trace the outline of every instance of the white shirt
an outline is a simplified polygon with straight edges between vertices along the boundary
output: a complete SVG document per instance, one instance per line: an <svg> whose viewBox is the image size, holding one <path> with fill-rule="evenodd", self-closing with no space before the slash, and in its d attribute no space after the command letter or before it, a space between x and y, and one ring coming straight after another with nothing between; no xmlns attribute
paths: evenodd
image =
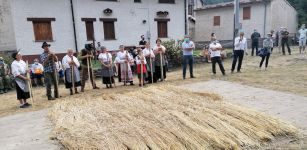
<svg viewBox="0 0 307 150"><path fill-rule="evenodd" d="M193 50L188 50L186 49L191 48L195 49L195 47L194 42L190 41L187 43L188 42L184 42L182 43L183 55L193 55Z"/></svg>
<svg viewBox="0 0 307 150"><path fill-rule="evenodd" d="M154 51L147 48L146 47L143 51L143 53L145 57L149 57L149 54L151 58L154 58L155 56L153 52Z"/></svg>
<svg viewBox="0 0 307 150"><path fill-rule="evenodd" d="M38 63L38 64L33 63L35 64L32 64L31 68L31 72L34 73L35 73L36 70L39 70L43 72L44 69L42 64Z"/></svg>
<svg viewBox="0 0 307 150"><path fill-rule="evenodd" d="M141 64L141 59L140 61L139 56L137 56L136 59L136 63L137 65ZM144 59L143 57L144 60L144 63L142 64L147 64L147 62L144 56L143 55Z"/></svg>
<svg viewBox="0 0 307 150"><path fill-rule="evenodd" d="M109 53L100 53L98 57L99 60L105 63L105 62L109 62L112 61L112 55Z"/></svg>
<svg viewBox="0 0 307 150"><path fill-rule="evenodd" d="M160 48L162 48L162 52L165 53L166 49L163 45L158 46L156 45L153 49L155 53L159 53L158 50Z"/></svg>
<svg viewBox="0 0 307 150"><path fill-rule="evenodd" d="M299 30L300 38L301 39L306 39L307 33L307 29L301 29Z"/></svg>
<svg viewBox="0 0 307 150"><path fill-rule="evenodd" d="M76 65L76 67L80 67L80 64L78 60L75 56L71 56L74 58L72 59L70 59L72 58L67 55L63 57L62 62L63 66L65 70L68 68L70 68L70 64L68 63L71 63L73 61Z"/></svg>
<svg viewBox="0 0 307 150"><path fill-rule="evenodd" d="M126 57L127 56L128 56L128 60L131 61L134 59L132 57L127 51L121 52L122 51L118 52L116 57L114 63L121 63L119 64L125 63Z"/></svg>
<svg viewBox="0 0 307 150"><path fill-rule="evenodd" d="M22 60L19 61L15 60L12 62L11 68L13 76L16 77L22 74L26 74L27 70L26 72L27 67L26 63Z"/></svg>
<svg viewBox="0 0 307 150"><path fill-rule="evenodd" d="M247 40L244 36L241 42L240 39L240 37L236 37L238 38L235 38L235 42L234 46L235 46L234 50L242 50L246 51L247 49Z"/></svg>
<svg viewBox="0 0 307 150"><path fill-rule="evenodd" d="M213 51L213 49L218 48L222 48L221 44L219 43L214 43L216 44L212 43L209 45L209 50L211 57L221 57L221 50L217 50Z"/></svg>

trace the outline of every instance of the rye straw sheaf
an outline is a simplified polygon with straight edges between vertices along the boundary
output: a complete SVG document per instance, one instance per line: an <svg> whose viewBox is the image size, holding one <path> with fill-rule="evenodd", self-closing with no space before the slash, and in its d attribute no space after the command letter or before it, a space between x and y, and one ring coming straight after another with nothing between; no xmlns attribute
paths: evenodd
<svg viewBox="0 0 307 150"><path fill-rule="evenodd" d="M68 149L90 149L131 150L184 150L188 149L193 150L228 149L258 149L280 136L297 137L299 132L294 126L262 113L253 110L223 102L217 95L205 93L203 94L195 93L170 85L160 85L141 89L134 92L128 92L124 94L106 94L94 97L84 94L80 98L74 99L69 98L56 104L50 111L49 116L55 126L52 137L60 141L63 146Z"/></svg>

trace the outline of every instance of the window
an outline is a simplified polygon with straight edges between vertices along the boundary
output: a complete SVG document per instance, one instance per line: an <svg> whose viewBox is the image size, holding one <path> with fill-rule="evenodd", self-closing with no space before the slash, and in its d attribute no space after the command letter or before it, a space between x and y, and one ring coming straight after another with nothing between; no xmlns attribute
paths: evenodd
<svg viewBox="0 0 307 150"><path fill-rule="evenodd" d="M188 15L194 16L193 15L193 5L189 5L188 8Z"/></svg>
<svg viewBox="0 0 307 150"><path fill-rule="evenodd" d="M170 19L155 19L156 22L157 20L157 26L158 38L167 38L168 36L168 21L170 21Z"/></svg>
<svg viewBox="0 0 307 150"><path fill-rule="evenodd" d="M159 0L159 3L170 3L174 4L175 2L175 0Z"/></svg>
<svg viewBox="0 0 307 150"><path fill-rule="evenodd" d="M93 41L95 37L93 36L95 35L94 32L94 23L96 20L96 18L83 18L80 20L85 22L86 32L88 42L89 41Z"/></svg>
<svg viewBox="0 0 307 150"><path fill-rule="evenodd" d="M244 7L243 10L243 20L249 20L251 17L251 7Z"/></svg>
<svg viewBox="0 0 307 150"><path fill-rule="evenodd" d="M214 16L213 21L213 25L216 26L220 26L220 16Z"/></svg>
<svg viewBox="0 0 307 150"><path fill-rule="evenodd" d="M141 3L141 0L134 0L135 3Z"/></svg>
<svg viewBox="0 0 307 150"><path fill-rule="evenodd" d="M33 26L35 41L39 42L44 41L53 41L52 29L51 22L51 21L55 21L55 18L27 18L28 21L32 21L33 25Z"/></svg>
<svg viewBox="0 0 307 150"><path fill-rule="evenodd" d="M115 25L114 25L117 20L116 18L102 18L99 20L103 22L104 34L104 39L107 40L114 40L116 39L115 34Z"/></svg>

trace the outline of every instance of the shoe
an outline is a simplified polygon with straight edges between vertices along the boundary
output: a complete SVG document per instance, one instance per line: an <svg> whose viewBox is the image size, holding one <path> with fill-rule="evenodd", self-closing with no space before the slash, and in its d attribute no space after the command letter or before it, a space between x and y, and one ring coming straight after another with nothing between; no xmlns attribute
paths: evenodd
<svg viewBox="0 0 307 150"><path fill-rule="evenodd" d="M187 79L185 78L187 77L183 77L183 80Z"/></svg>
<svg viewBox="0 0 307 150"><path fill-rule="evenodd" d="M51 96L50 97L49 95L48 100L55 100L57 99Z"/></svg>
<svg viewBox="0 0 307 150"><path fill-rule="evenodd" d="M19 107L20 108L25 108L29 107L25 104L24 104Z"/></svg>
<svg viewBox="0 0 307 150"><path fill-rule="evenodd" d="M73 95L73 91L74 90L70 89L70 95Z"/></svg>
<svg viewBox="0 0 307 150"><path fill-rule="evenodd" d="M31 104L27 103L23 104L27 106L29 107L32 106Z"/></svg>
<svg viewBox="0 0 307 150"><path fill-rule="evenodd" d="M84 88L81 88L81 92L83 93L84 92Z"/></svg>
<svg viewBox="0 0 307 150"><path fill-rule="evenodd" d="M7 93L9 91L6 89L5 88L4 93Z"/></svg>
<svg viewBox="0 0 307 150"><path fill-rule="evenodd" d="M139 84L139 88L140 87L143 85Z"/></svg>
<svg viewBox="0 0 307 150"><path fill-rule="evenodd" d="M221 73L223 74L221 75L226 76L226 73L224 72Z"/></svg>
<svg viewBox="0 0 307 150"><path fill-rule="evenodd" d="M243 73L241 71L237 71L237 73Z"/></svg>
<svg viewBox="0 0 307 150"><path fill-rule="evenodd" d="M195 76L191 76L190 78L197 78Z"/></svg>
<svg viewBox="0 0 307 150"><path fill-rule="evenodd" d="M234 74L234 71L232 69L231 74Z"/></svg>
<svg viewBox="0 0 307 150"><path fill-rule="evenodd" d="M100 88L96 86L92 89L100 89Z"/></svg>
<svg viewBox="0 0 307 150"><path fill-rule="evenodd" d="M129 84L132 86L135 84L132 82Z"/></svg>
<svg viewBox="0 0 307 150"><path fill-rule="evenodd" d="M2 90L0 90L0 94L4 94L4 91Z"/></svg>
<svg viewBox="0 0 307 150"><path fill-rule="evenodd" d="M42 87L45 87L45 84L43 84Z"/></svg>

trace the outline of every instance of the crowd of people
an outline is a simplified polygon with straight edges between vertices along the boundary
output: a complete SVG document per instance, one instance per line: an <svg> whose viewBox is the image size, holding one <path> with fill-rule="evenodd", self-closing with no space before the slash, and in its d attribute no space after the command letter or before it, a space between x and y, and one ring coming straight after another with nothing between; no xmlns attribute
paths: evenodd
<svg viewBox="0 0 307 150"><path fill-rule="evenodd" d="M166 65L167 59L165 57L167 50L162 44L161 40L157 39L155 45L151 47L150 43L145 40L144 36L141 36L141 40L135 48L135 53L131 54L127 48L123 45L119 45L119 50L114 56L110 50L106 47L98 44L98 49L99 53L97 56L93 51L92 44L86 44L84 49L82 49L79 57L73 49L68 49L66 54L61 61L50 49L51 45L46 42L42 44L43 53L40 55L40 59L35 59L33 64L29 67L28 62L22 61L22 56L20 52L16 52L11 56L14 60L11 65L11 69L3 62L3 58L0 58L0 93L5 93L10 87L10 79L9 74L13 74L17 94L17 98L20 102L20 108L26 108L32 105L26 101L32 96L31 91L32 86L29 85L33 79L33 86L41 85L46 87L46 95L48 100L55 100L61 97L60 92L58 88L60 79L64 81L66 89L69 89L71 95L76 94L80 92L84 92L86 83L90 82L92 89L99 89L95 81L95 76L92 60L97 58L102 66L99 73L102 79L102 83L108 88L112 88L116 87L115 76L119 77L117 83L122 83L123 86L134 85L133 79L136 73L138 80L138 85L142 87L147 84L162 82L166 80ZM273 31L267 34L263 41L263 45L260 51L258 47L261 36L255 29L251 37L251 43L252 47L251 56L255 54L261 57L259 65L260 70L265 60L265 70L267 70L269 62L270 56L277 41L278 37L275 36ZM204 47L204 53L208 59L212 64L212 74L216 75L216 65L217 63L223 76L227 74L222 60L225 55L224 49L214 33L212 33L210 45ZM234 40L233 59L231 67L231 73L241 73L242 66L244 55L247 55L248 39L244 36L244 32L242 29ZM189 68L190 78L196 78L193 73L195 43L191 41L189 36L185 36L181 46L183 54L182 61L182 79L185 80L188 64ZM307 31L304 24L299 31L300 35L299 39L300 53L303 54L305 50ZM281 43L284 56L285 54L284 46L287 45L289 55L291 55L291 50L288 43L289 32L284 27L281 33Z"/></svg>

